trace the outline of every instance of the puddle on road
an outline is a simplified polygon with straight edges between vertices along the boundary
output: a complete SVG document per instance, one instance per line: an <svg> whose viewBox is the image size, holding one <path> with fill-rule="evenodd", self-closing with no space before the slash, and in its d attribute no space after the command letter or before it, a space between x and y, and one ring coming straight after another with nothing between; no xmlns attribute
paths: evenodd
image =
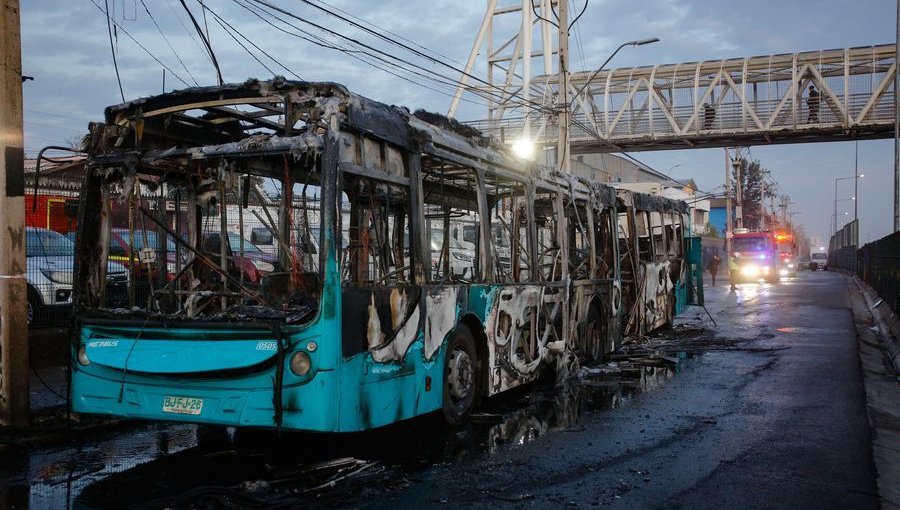
<svg viewBox="0 0 900 510"><path fill-rule="evenodd" d="M816 333L833 333L833 330L826 328L809 327L793 326L777 327L775 331L782 333L799 333L803 334Z"/></svg>
<svg viewBox="0 0 900 510"><path fill-rule="evenodd" d="M618 407L638 395L662 385L674 375L678 366L666 362L657 366L624 364L583 373L583 377L562 390L540 383L487 400L480 406L463 427L447 427L435 416L427 416L369 432L342 435L240 430L204 426L149 424L82 441L77 445L33 452L0 469L4 487L0 488L0 508L134 508L138 502L141 508L217 508L350 505L372 494L404 489L420 471L444 463L456 462L529 443L550 433L576 429L585 415ZM333 484L338 490L326 490Z"/></svg>

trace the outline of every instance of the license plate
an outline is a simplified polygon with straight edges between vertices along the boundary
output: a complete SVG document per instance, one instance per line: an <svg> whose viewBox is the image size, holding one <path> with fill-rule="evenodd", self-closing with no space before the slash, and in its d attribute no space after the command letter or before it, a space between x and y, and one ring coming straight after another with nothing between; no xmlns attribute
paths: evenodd
<svg viewBox="0 0 900 510"><path fill-rule="evenodd" d="M165 396L162 409L165 412L179 414L197 415L201 414L203 403L203 399L197 398L174 396Z"/></svg>

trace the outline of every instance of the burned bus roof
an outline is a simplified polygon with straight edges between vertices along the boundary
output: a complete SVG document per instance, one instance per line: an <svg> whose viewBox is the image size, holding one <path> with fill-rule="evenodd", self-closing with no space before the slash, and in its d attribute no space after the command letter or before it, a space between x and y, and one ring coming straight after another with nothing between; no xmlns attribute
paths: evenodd
<svg viewBox="0 0 900 510"><path fill-rule="evenodd" d="M489 166L498 177L532 182L538 187L564 187L576 194L589 195L602 206L614 205L615 192L607 186L557 172L552 169L515 158L506 146L493 144L479 134L452 128L454 121L438 114L418 111L414 116L404 107L389 105L355 94L339 83L296 81L279 77L266 81L251 79L242 83L187 88L106 107L106 130L102 136L93 136L90 166L117 165L134 156L128 153L139 149L141 162L184 157L192 159L255 157L320 151L325 143L320 131L329 115L336 114L343 128L363 133L408 150L418 150L461 166Z"/></svg>
<svg viewBox="0 0 900 510"><path fill-rule="evenodd" d="M621 200L626 206L631 205L639 210L661 212L674 212L685 213L689 211L688 204L684 201L671 199L656 195L652 195L625 189L615 189L616 197Z"/></svg>

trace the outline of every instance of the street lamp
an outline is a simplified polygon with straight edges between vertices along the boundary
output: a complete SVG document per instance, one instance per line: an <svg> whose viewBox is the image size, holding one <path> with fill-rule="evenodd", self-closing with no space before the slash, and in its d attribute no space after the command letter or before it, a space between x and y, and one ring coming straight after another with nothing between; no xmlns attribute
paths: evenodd
<svg viewBox="0 0 900 510"><path fill-rule="evenodd" d="M639 46L659 42L659 38L653 37L654 38L649 38L626 42L622 44L608 57L604 63L593 72L585 83L573 96L573 98L568 106L570 109L577 99L585 89L589 86L591 82L604 68L620 50L626 46Z"/></svg>
<svg viewBox="0 0 900 510"><path fill-rule="evenodd" d="M864 174L857 174L853 176L836 178L835 177L834 196L834 217L835 219L833 227L833 232L837 232L837 206L838 200L837 196L838 186L838 181L845 180L854 179L857 183L857 190L858 188L858 179L864 177ZM856 213L857 209L855 205L854 210L854 220L857 219ZM853 199L855 201L856 194L855 192Z"/></svg>
<svg viewBox="0 0 900 510"><path fill-rule="evenodd" d="M523 133L523 137L515 141L512 145L513 150L517 157L524 160L531 160L534 155L534 144Z"/></svg>

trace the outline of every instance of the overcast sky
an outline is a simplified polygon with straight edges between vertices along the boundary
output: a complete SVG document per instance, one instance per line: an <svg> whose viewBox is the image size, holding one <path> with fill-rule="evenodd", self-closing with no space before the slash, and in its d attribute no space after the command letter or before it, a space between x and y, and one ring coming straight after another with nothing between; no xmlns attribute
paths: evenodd
<svg viewBox="0 0 900 510"><path fill-rule="evenodd" d="M578 23L575 42L584 51L572 50L572 70L595 69L621 42L647 37L660 37L660 43L621 51L609 67L672 63L892 43L895 37L896 3L888 0L755 1L751 2L660 0L591 0ZM111 56L103 0L23 0L22 5L23 73L36 79L25 83L26 149L31 156L47 144L66 144L85 132L88 120L101 120L104 106L121 102ZM260 49L241 39L271 70L266 70L225 33L211 14L207 16L210 38L226 83L279 75L344 83L356 92L384 102L445 113L450 103L450 87L433 84L427 89L356 61L350 54L326 48L277 31L232 0L206 0L207 5ZM215 85L215 72L178 0L143 0L167 40L160 34L140 0L108 0L114 21L120 25L114 42L126 100L162 92L163 67L123 32L127 32L171 70L166 79L166 91L195 84ZM483 14L485 0L328 0L336 6L444 56L445 61L465 62ZM774 173L780 192L791 195L797 221L827 241L834 196L834 177L853 175L854 142L751 147L751 156ZM859 168L865 176L859 183L860 240L864 242L886 236L892 229L893 145L892 140L859 142ZM721 149L633 153L638 159L676 178L694 178L702 190L722 186L725 160ZM298 0L270 0L288 11L342 33L364 37L345 23L326 16ZM378 47L455 78L453 71L425 62L386 44L375 43ZM466 102L456 116L463 120L485 118L485 106ZM853 195L853 180L839 181L839 199ZM843 201L838 215L852 218L852 201ZM203 24L197 0L187 2ZM262 49L285 67L259 54ZM570 0L580 9L582 0Z"/></svg>

